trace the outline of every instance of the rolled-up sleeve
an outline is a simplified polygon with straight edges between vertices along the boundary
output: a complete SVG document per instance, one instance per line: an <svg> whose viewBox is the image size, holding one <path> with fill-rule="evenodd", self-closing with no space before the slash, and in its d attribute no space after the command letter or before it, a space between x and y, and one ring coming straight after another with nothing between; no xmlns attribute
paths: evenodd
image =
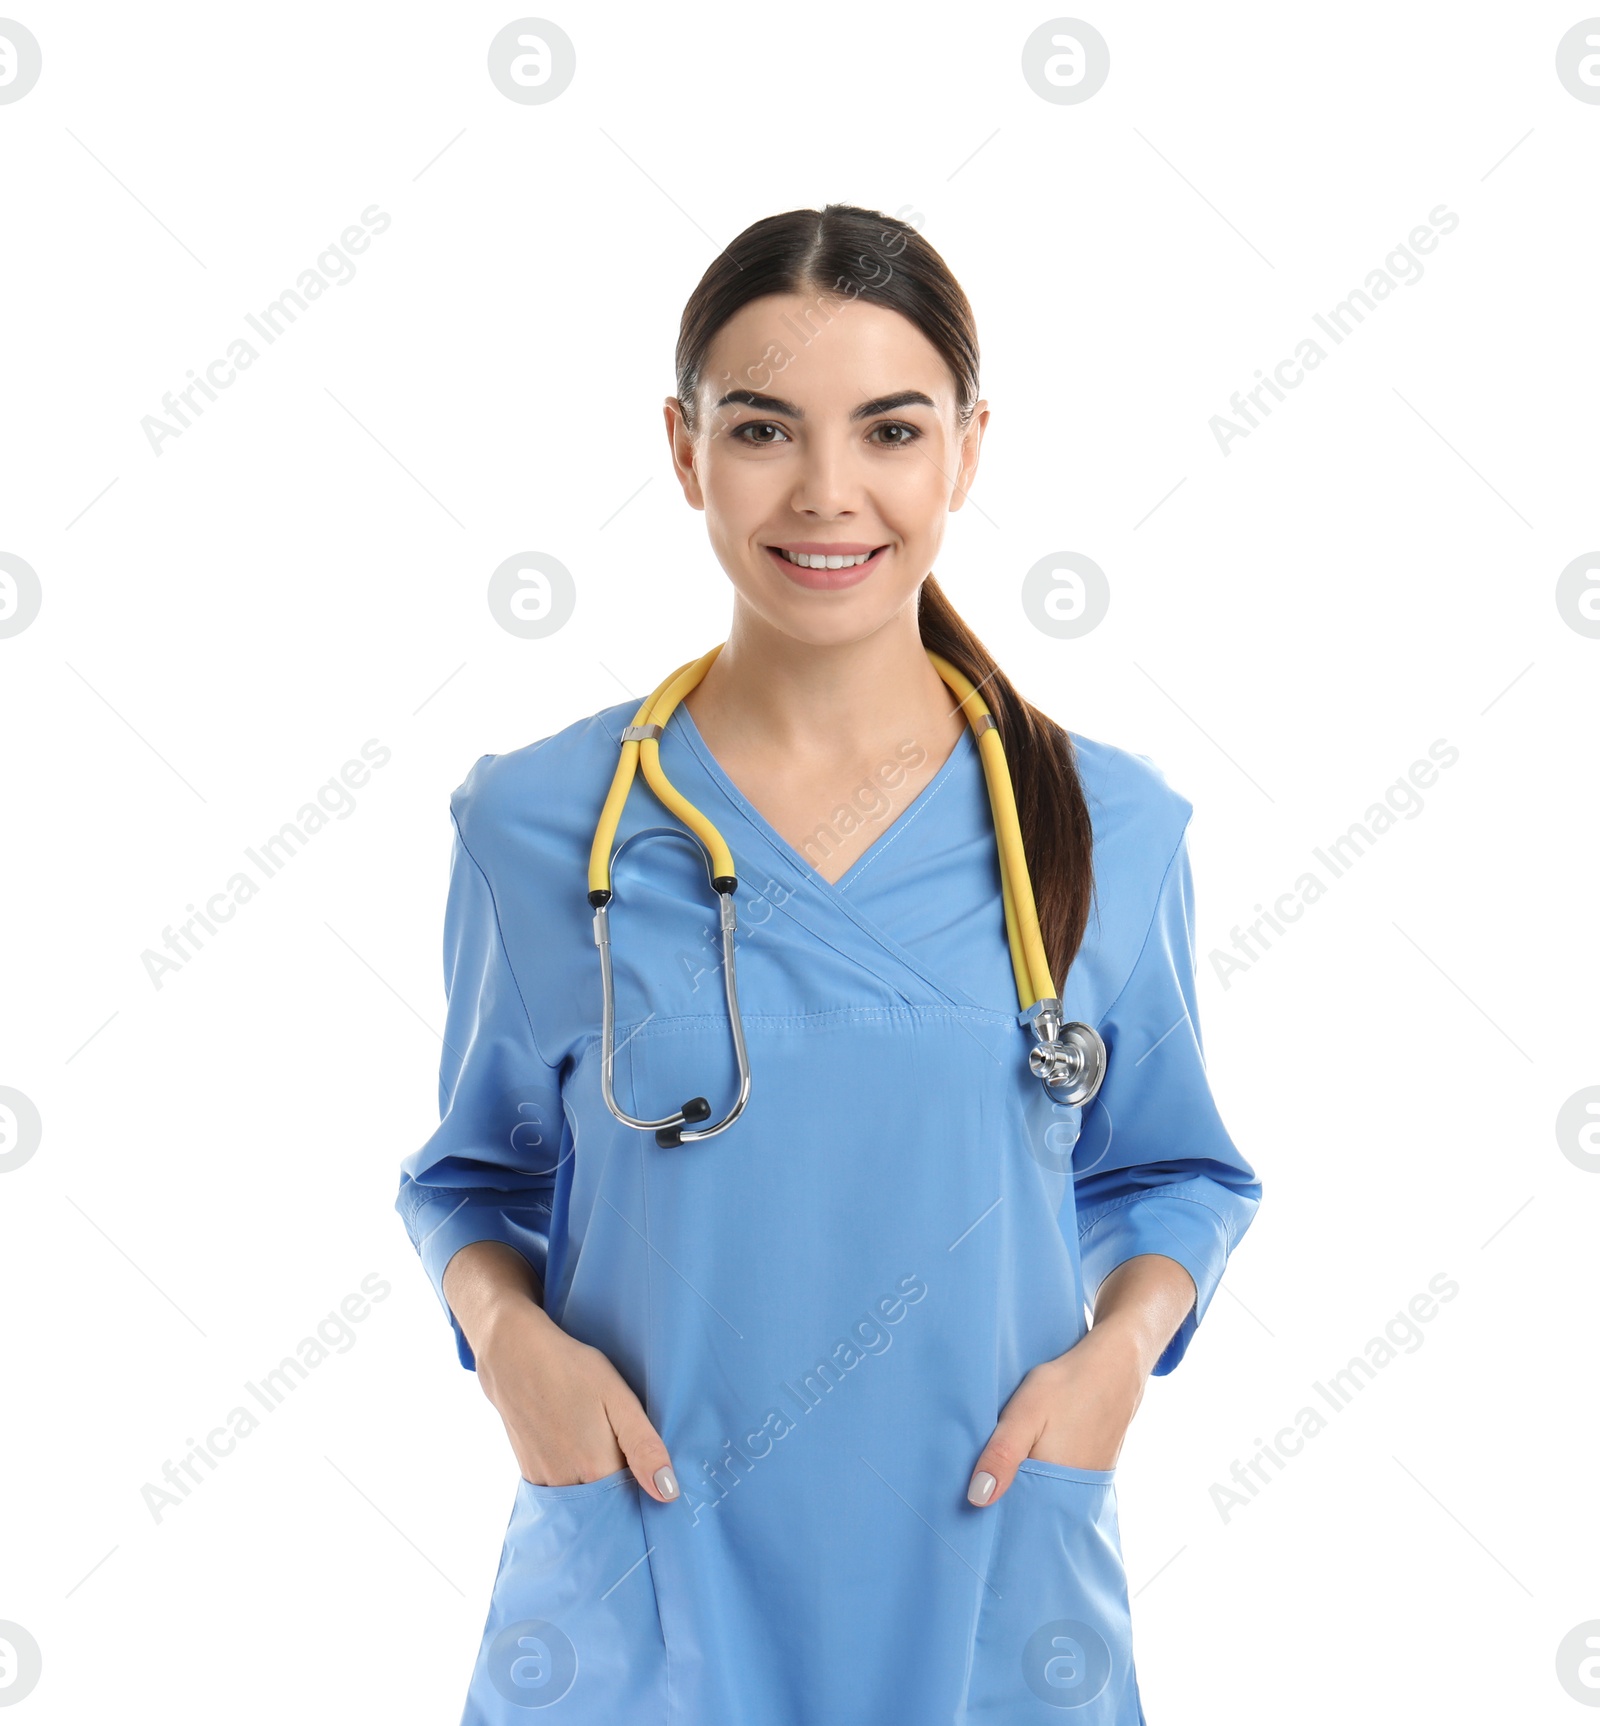
<svg viewBox="0 0 1600 1726"><path fill-rule="evenodd" d="M549 1253L552 1200L567 1143L558 1072L540 1054L521 990L511 967L490 882L468 849L452 805L454 837L443 941L447 1010L439 1079L439 1125L425 1143L402 1162L396 1208L453 1328L462 1366L475 1369L473 1353L443 1294L443 1273L456 1252L472 1242L494 1240L515 1248L530 1263L543 1290Z"/></svg>
<svg viewBox="0 0 1600 1726"><path fill-rule="evenodd" d="M1163 1254L1184 1266L1194 1281L1197 1299L1152 1371L1169 1374L1182 1358L1217 1289L1230 1254L1249 1226L1259 1204L1262 1185L1223 1125L1207 1076L1196 1002L1195 907L1186 826L1166 867L1144 942L1127 981L1098 1026L1107 1046L1107 1078L1084 1114L1074 1165L1074 1184L1085 1293L1091 1305L1102 1281L1119 1265L1140 1254Z"/></svg>

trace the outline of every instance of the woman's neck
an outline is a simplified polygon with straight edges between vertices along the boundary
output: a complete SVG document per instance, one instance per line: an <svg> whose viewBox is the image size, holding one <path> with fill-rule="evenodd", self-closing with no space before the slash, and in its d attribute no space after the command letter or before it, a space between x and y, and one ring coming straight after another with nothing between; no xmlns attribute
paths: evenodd
<svg viewBox="0 0 1600 1726"><path fill-rule="evenodd" d="M958 738L966 721L920 643L914 603L867 639L834 645L806 644L773 629L738 605L727 642L698 687L684 700L699 731L715 754L735 754L748 762L780 759L802 768L852 764L914 735L941 761Z"/></svg>
<svg viewBox="0 0 1600 1726"><path fill-rule="evenodd" d="M966 720L922 647L911 608L867 640L832 647L803 644L758 625L735 630L702 681L684 701L696 728L723 771L776 832L826 880L836 882L934 777L959 743Z"/></svg>

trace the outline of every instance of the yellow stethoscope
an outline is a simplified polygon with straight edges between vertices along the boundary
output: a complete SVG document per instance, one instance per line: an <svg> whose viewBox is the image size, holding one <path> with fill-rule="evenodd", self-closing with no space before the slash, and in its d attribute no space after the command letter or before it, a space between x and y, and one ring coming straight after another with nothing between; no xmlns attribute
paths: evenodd
<svg viewBox="0 0 1600 1726"><path fill-rule="evenodd" d="M659 740L673 711L704 677L724 644L678 669L644 701L621 736L621 755L595 831L587 876L602 977L602 1089L608 1109L623 1124L653 1132L661 1148L706 1139L729 1128L742 1113L751 1091L751 1073L737 997L734 954L736 870L731 853L716 826L675 789L660 766ZM738 1071L738 1093L727 1114L713 1126L686 1130L686 1123L706 1121L711 1110L705 1097L691 1098L678 1112L658 1120L636 1119L619 1108L614 1095L615 1009L608 912L613 895L612 867L625 846L648 832L687 839L700 846L719 902L725 994ZM1039 925L1009 771L996 722L971 680L944 658L928 650L928 658L963 706L978 746L995 822L1006 927L1021 1008L1029 1015L1037 1044L1029 1051L1029 1066L1056 1102L1085 1105L1098 1093L1108 1062L1103 1040L1091 1026L1080 1022L1064 1023ZM661 802L691 830L646 829L611 849L638 764Z"/></svg>

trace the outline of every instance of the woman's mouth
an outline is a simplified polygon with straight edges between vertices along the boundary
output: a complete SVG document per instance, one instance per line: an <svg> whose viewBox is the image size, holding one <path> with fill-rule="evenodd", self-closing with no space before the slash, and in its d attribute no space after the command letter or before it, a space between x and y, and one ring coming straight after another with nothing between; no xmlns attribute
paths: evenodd
<svg viewBox="0 0 1600 1726"><path fill-rule="evenodd" d="M824 542L807 542L801 545L783 547L768 544L765 549L787 578L806 588L835 590L855 585L872 573L889 547L885 545L873 547L856 544L831 545Z"/></svg>

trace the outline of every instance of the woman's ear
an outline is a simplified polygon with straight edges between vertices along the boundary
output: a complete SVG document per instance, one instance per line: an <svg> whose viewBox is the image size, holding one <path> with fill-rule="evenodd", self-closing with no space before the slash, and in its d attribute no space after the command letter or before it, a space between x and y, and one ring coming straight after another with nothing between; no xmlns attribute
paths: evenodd
<svg viewBox="0 0 1600 1726"><path fill-rule="evenodd" d="M673 465L686 499L692 508L703 510L705 506L703 494L694 465L694 439L687 426L680 399L670 395L664 400L663 411Z"/></svg>
<svg viewBox="0 0 1600 1726"><path fill-rule="evenodd" d="M980 399L975 405L961 436L956 476L949 508L952 513L961 508L976 477L983 435L987 425L990 409L986 399Z"/></svg>

